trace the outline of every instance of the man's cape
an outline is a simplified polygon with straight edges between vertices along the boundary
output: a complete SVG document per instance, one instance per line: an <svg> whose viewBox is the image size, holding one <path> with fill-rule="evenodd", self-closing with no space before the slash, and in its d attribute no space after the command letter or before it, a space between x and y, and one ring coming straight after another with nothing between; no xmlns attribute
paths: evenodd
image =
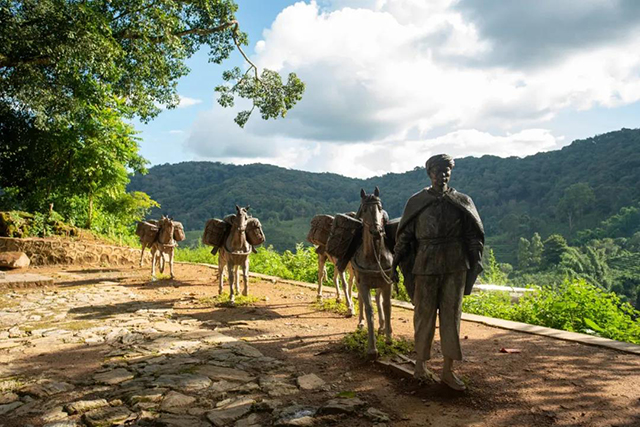
<svg viewBox="0 0 640 427"><path fill-rule="evenodd" d="M431 193L425 188L412 196L406 203L398 228L396 242L400 234L421 212L432 204L437 201L437 197ZM472 200L469 196L458 192L451 187L444 195L444 199L463 211L468 218L476 228L480 235L482 244L484 245L484 230L482 222L475 206ZM413 247L408 255L401 259L399 264L404 277L404 285L412 300L415 287L414 277L412 272L414 265L417 247ZM483 269L479 261L476 265L472 265L468 272L465 287L465 295L470 294L475 281L482 270ZM482 249L480 249L480 257L482 253Z"/></svg>

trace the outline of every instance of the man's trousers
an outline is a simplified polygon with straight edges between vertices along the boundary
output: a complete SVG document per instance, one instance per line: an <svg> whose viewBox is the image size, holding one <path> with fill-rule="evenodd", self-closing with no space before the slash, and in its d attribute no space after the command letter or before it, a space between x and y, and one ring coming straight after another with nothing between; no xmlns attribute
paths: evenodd
<svg viewBox="0 0 640 427"><path fill-rule="evenodd" d="M431 355L431 348L435 332L437 311L439 311L441 348L444 357L454 360L462 360L462 355L459 336L462 300L464 292L467 271L461 271L439 275L418 275L414 276L415 284L415 289L413 301L415 307L414 314L414 325L415 349L417 353L417 360L422 361L430 359Z"/></svg>

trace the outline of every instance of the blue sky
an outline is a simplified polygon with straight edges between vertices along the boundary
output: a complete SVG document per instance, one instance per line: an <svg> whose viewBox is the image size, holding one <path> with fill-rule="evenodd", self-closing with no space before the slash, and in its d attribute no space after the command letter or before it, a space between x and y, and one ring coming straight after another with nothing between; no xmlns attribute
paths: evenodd
<svg viewBox="0 0 640 427"><path fill-rule="evenodd" d="M640 57L635 53L640 45L640 2L620 0L575 0L502 3L485 0L331 0L298 2L281 0L239 0L238 20L251 41L246 51L258 65L285 74L293 70L308 84L304 98L285 120L263 122L256 114L243 130L232 123L236 110L222 109L215 101L214 87L219 84L222 71L243 63L237 51L224 65L209 64L203 51L187 61L193 71L179 82L178 91L183 99L180 108L165 111L150 124L136 124L141 133L141 152L153 165L193 160L209 160L241 164L260 162L298 169L363 177L412 169L436 152L448 152L457 157L486 154L523 156L562 147L572 141L617 129L640 127Z"/></svg>

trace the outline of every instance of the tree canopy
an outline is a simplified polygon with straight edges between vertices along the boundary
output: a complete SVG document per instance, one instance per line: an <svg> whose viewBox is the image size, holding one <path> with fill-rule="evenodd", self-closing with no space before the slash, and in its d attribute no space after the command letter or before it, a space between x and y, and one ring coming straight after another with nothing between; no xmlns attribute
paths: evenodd
<svg viewBox="0 0 640 427"><path fill-rule="evenodd" d="M145 172L145 160L139 156L137 140L129 120L137 118L145 122L154 118L162 109L175 107L179 102L177 80L190 72L184 61L202 48L209 49L209 62L222 63L236 48L248 63L244 74L238 67L224 73L223 78L227 83L218 87L219 101L223 106L233 106L236 95L251 100L253 109L239 112L236 121L242 127L256 108L264 119L283 117L301 98L305 86L294 73L290 73L285 84L279 74L270 70L259 71L241 49L248 41L235 17L238 5L232 0L0 0L0 158L0 191L4 191L3 203L38 211L53 201L58 207L76 203L78 196L88 202L88 223L91 223L93 202L102 197L114 201L125 189L130 172Z"/></svg>

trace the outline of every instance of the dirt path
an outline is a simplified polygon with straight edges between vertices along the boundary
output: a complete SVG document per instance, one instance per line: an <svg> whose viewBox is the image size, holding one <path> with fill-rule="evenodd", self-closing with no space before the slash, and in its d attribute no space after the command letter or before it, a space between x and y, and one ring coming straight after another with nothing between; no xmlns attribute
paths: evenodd
<svg viewBox="0 0 640 427"><path fill-rule="evenodd" d="M99 301L88 299L69 310L69 316L53 322L87 322L75 328L89 328L137 313L141 310L171 310L172 318L237 339L260 351L264 356L284 362L293 378L313 372L326 382L326 387L311 391L302 390L292 396L281 398L283 406L295 404L316 408L320 407L340 392L352 391L368 405L389 414L393 426L640 426L640 356L494 328L464 321L461 330L465 360L457 369L469 386L467 393L457 393L439 385L424 387L341 350L340 341L344 334L355 329L357 320L313 309L314 291L285 284L252 280L250 293L262 299L252 307L218 308L202 303L202 299L214 295L213 276L215 271L205 267L178 265L176 269L177 280L148 281L148 270L93 271L70 269L58 277L59 283L55 288L90 295L89 289L108 280L128 294ZM104 364L107 349L71 339L60 347L40 345L13 347L0 350L0 362L6 363L0 372L0 377L19 374L34 377L53 371L61 372L73 379L92 374ZM360 412L350 418L343 416L316 419L316 425L373 425L379 421ZM395 336L412 337L412 311L394 309L393 326ZM432 368L439 371L441 360L436 342ZM518 348L523 352L515 354L499 353L501 347ZM18 299L41 290L17 291ZM53 274L59 271L52 269L39 269L42 273Z"/></svg>

